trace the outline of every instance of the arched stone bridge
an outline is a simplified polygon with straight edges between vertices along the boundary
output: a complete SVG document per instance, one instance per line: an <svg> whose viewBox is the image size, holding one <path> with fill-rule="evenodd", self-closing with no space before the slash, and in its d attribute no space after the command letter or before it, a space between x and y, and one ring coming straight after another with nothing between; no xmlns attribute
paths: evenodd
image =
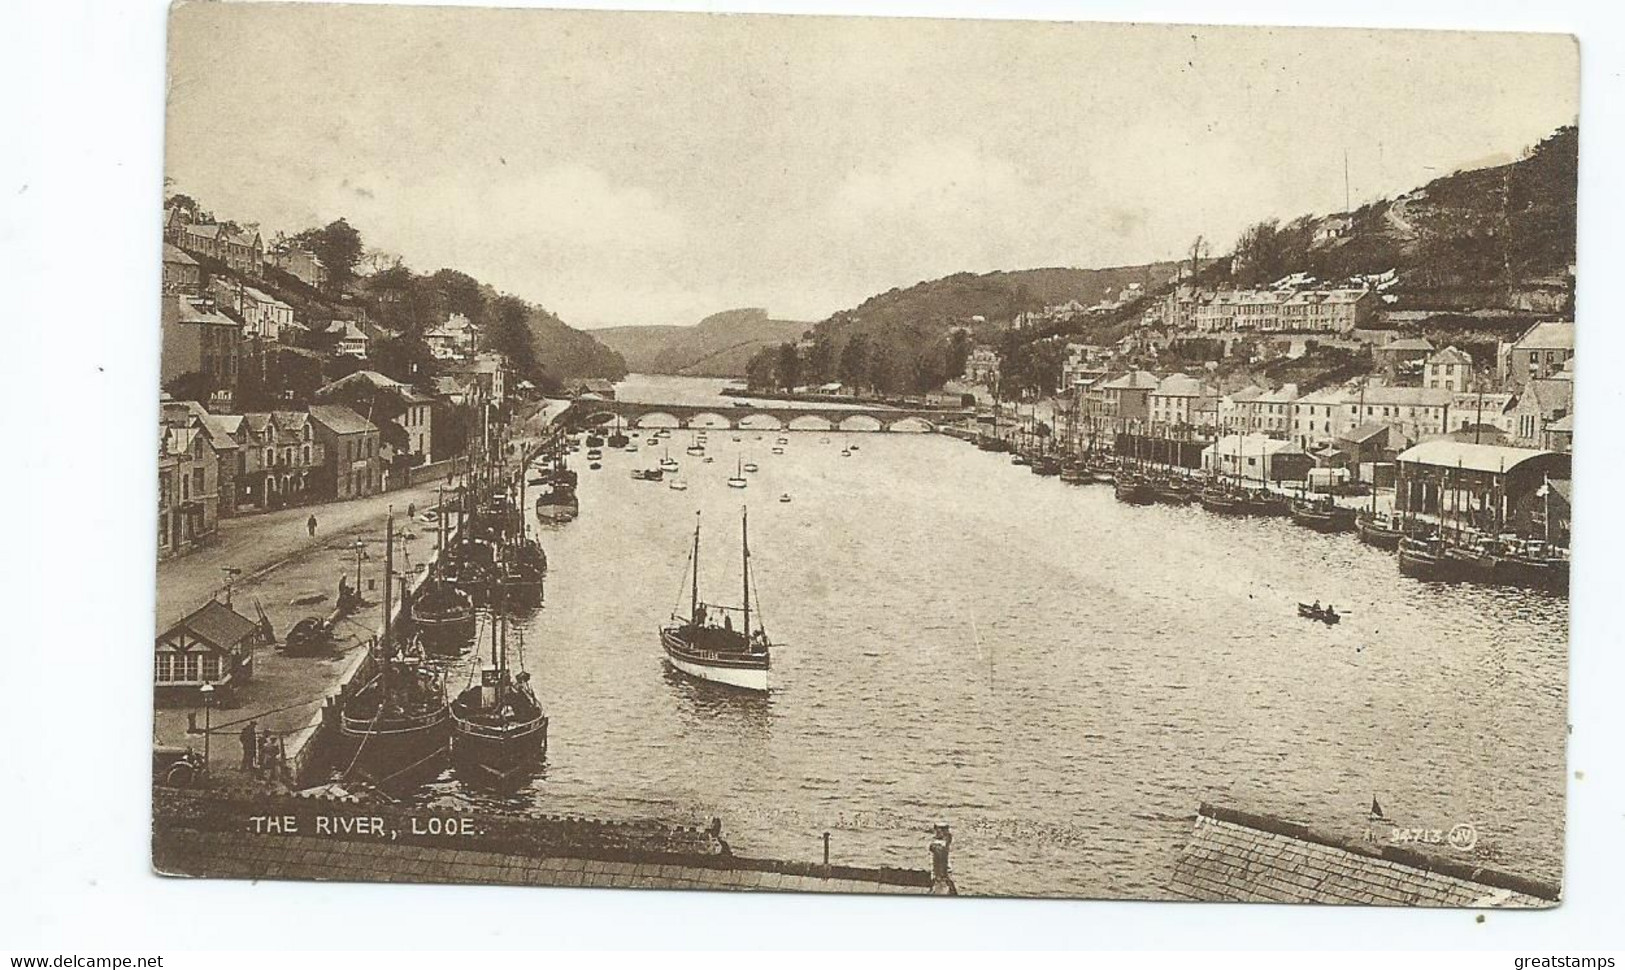
<svg viewBox="0 0 1625 970"><path fill-rule="evenodd" d="M775 431L862 431L935 432L940 425L957 423L975 414L965 409L941 409L854 405L837 407L797 407L793 403L751 406L658 404L582 398L576 400L557 418L581 427L611 423L617 419L629 429L669 428L720 429Z"/></svg>

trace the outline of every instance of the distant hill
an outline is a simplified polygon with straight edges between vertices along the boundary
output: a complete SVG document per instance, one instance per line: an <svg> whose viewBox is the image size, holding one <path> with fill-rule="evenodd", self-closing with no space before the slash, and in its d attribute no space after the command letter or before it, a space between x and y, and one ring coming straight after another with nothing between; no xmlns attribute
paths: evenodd
<svg viewBox="0 0 1625 970"><path fill-rule="evenodd" d="M715 377L737 377L745 375L747 362L759 350L799 339L810 325L804 322L772 319L762 308L746 308L723 311L712 315L692 326L649 326L608 328L590 331L593 337L620 354L630 372Z"/></svg>
<svg viewBox="0 0 1625 970"><path fill-rule="evenodd" d="M535 307L526 321L534 337L536 357L549 374L561 380L585 377L597 377L618 380L626 375L628 368L620 353L596 339L597 332L573 329L547 310Z"/></svg>

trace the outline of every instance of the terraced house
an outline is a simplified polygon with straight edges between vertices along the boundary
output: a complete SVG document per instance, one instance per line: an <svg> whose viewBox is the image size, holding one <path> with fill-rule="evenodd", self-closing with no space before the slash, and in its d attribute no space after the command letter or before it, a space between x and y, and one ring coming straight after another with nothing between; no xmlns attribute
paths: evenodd
<svg viewBox="0 0 1625 970"><path fill-rule="evenodd" d="M271 509L300 504L318 498L317 484L324 457L321 444L317 439L308 414L296 410L243 414L236 428L239 462L237 475L237 506Z"/></svg>
<svg viewBox="0 0 1625 970"><path fill-rule="evenodd" d="M320 447L324 462L323 479L328 496L341 500L364 497L381 491L384 486L380 455L380 436L378 428L349 407L333 404L320 404L309 407L309 419L312 423L316 443Z"/></svg>

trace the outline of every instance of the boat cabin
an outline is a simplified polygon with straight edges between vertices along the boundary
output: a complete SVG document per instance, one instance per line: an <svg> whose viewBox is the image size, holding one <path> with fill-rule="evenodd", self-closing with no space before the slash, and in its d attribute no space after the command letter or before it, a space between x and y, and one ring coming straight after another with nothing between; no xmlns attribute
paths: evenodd
<svg viewBox="0 0 1625 970"><path fill-rule="evenodd" d="M254 659L253 648L260 629L259 624L212 598L200 608L158 635L155 640L155 688L159 696L175 700L195 701L197 689L207 683L217 690L228 691L252 677Z"/></svg>

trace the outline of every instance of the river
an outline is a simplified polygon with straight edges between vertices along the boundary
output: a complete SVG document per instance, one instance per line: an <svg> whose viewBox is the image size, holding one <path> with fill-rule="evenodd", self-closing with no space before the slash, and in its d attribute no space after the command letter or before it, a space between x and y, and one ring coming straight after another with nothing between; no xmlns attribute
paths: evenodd
<svg viewBox="0 0 1625 970"><path fill-rule="evenodd" d="M954 826L954 873L962 893L1158 898L1202 800L1360 835L1374 794L1398 825L1441 830L1469 822L1501 868L1555 881L1562 874L1568 601L1542 594L1424 583L1399 576L1392 555L1280 521L1231 520L1191 508L1121 506L1107 487L1067 485L938 434L792 433L784 455L770 455L775 434L711 432L712 465L682 454L686 432L672 436L688 492L629 478L657 457L645 443L638 455L609 451L601 471L581 470L581 518L540 533L550 559L546 607L524 625L526 659L552 722L547 768L518 798L541 811L721 820L738 853L816 861L830 830L832 861L928 868L928 825L940 819ZM679 603L696 510L703 514L701 597L738 602L740 506L749 505L752 559L767 629L775 643L772 695L745 698L677 676L665 667L656 628ZM627 400L705 403L725 381L632 377L618 391ZM1297 618L1294 603L1319 598L1347 614L1333 629ZM447 775L424 791L425 801L484 800ZM725 487L738 455L761 466L745 492Z"/></svg>

